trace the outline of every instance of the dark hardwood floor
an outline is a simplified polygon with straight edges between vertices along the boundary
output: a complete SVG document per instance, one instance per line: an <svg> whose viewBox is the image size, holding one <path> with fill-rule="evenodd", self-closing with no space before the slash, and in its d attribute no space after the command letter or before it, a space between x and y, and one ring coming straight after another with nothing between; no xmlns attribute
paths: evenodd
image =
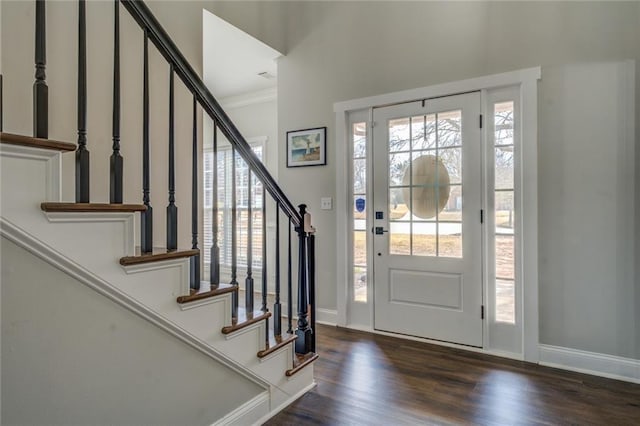
<svg viewBox="0 0 640 426"><path fill-rule="evenodd" d="M573 424L640 425L640 385L581 374L444 347L332 327L318 326L317 351L321 357L315 362L315 373L318 386L269 421L266 425L376 425L469 424L488 425Z"/></svg>

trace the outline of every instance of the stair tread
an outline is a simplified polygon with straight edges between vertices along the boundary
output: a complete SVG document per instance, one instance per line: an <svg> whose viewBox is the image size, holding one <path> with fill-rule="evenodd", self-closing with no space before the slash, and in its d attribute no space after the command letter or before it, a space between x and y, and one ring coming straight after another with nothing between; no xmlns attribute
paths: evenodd
<svg viewBox="0 0 640 426"><path fill-rule="evenodd" d="M136 247L136 255L121 257L119 263L124 266L162 261L167 260L189 257L198 255L201 252L197 249L191 249L167 251L166 248L153 248L152 253L141 253L140 247Z"/></svg>
<svg viewBox="0 0 640 426"><path fill-rule="evenodd" d="M248 326L271 317L271 312L264 312L260 310L255 310L251 312L247 313L245 309L240 307L238 310L238 314L237 318L232 318L232 325L223 327L221 332L224 334L229 334L242 329Z"/></svg>
<svg viewBox="0 0 640 426"><path fill-rule="evenodd" d="M48 212L131 212L144 211L146 210L146 206L142 204L121 204L99 203L78 203L56 202L45 202L41 203L41 210Z"/></svg>
<svg viewBox="0 0 640 426"><path fill-rule="evenodd" d="M182 304L205 299L213 297L235 291L237 291L237 287L229 284L219 284L217 287L205 292L199 292L192 290L190 295L182 296L177 297L177 303Z"/></svg>
<svg viewBox="0 0 640 426"><path fill-rule="evenodd" d="M284 333L280 336L274 336L271 334L273 330L269 330L269 341L268 341L265 349L258 351L257 355L260 359L295 341L297 337L295 334Z"/></svg>
<svg viewBox="0 0 640 426"><path fill-rule="evenodd" d="M314 352L310 352L304 355L296 354L294 358L294 364L292 369L286 371L285 373L287 377L290 377L302 370L303 368L312 363L319 358L318 354Z"/></svg>
<svg viewBox="0 0 640 426"><path fill-rule="evenodd" d="M68 152L71 151L75 151L77 147L76 144L48 139L39 138L2 132L0 134L0 140L5 143L16 145L27 146L45 149L55 150Z"/></svg>

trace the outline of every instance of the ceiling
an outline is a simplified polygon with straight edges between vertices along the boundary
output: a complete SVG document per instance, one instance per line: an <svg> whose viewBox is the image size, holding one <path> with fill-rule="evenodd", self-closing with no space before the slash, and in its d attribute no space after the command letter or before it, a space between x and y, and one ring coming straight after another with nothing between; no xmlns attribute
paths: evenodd
<svg viewBox="0 0 640 426"><path fill-rule="evenodd" d="M203 68L204 82L216 98L224 98L271 88L277 86L277 72L276 59L280 57L281 53L206 10L203 10Z"/></svg>

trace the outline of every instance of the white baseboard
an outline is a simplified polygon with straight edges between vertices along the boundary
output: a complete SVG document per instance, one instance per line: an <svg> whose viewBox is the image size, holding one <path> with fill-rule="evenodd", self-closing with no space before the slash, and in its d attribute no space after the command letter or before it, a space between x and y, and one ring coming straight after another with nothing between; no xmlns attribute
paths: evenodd
<svg viewBox="0 0 640 426"><path fill-rule="evenodd" d="M338 314L336 310L327 309L321 308L316 308L316 323L333 326L337 325ZM286 302L282 302L283 321L286 321L285 317L287 312L288 307ZM293 316L293 322L296 323L297 317L297 305L294 305L292 310Z"/></svg>
<svg viewBox="0 0 640 426"><path fill-rule="evenodd" d="M552 367L620 380L636 383L640 383L640 360L590 352L575 349L539 344L540 365Z"/></svg>
<svg viewBox="0 0 640 426"><path fill-rule="evenodd" d="M327 309L317 308L316 311L316 322L322 324L335 326L337 323L337 316L338 318L337 310L331 310Z"/></svg>
<svg viewBox="0 0 640 426"><path fill-rule="evenodd" d="M269 391L265 391L243 404L242 405L214 423L210 426L237 425L244 425L251 424L269 414L269 406L270 400Z"/></svg>
<svg viewBox="0 0 640 426"><path fill-rule="evenodd" d="M317 384L315 381L289 398L269 413L253 424L255 425L261 425L283 410L295 401L314 388Z"/></svg>

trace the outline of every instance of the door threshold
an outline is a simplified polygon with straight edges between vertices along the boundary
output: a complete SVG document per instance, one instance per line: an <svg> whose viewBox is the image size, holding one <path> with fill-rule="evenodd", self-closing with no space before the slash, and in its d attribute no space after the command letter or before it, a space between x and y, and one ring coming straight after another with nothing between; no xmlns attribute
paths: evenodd
<svg viewBox="0 0 640 426"><path fill-rule="evenodd" d="M446 347L464 350L482 354L496 356L513 360L524 361L524 356L521 354L503 351L492 350L481 347L477 347L454 343L420 337L397 333L390 332L374 329L369 326L354 324L349 324L344 326L336 325L338 327L391 337L436 345Z"/></svg>

